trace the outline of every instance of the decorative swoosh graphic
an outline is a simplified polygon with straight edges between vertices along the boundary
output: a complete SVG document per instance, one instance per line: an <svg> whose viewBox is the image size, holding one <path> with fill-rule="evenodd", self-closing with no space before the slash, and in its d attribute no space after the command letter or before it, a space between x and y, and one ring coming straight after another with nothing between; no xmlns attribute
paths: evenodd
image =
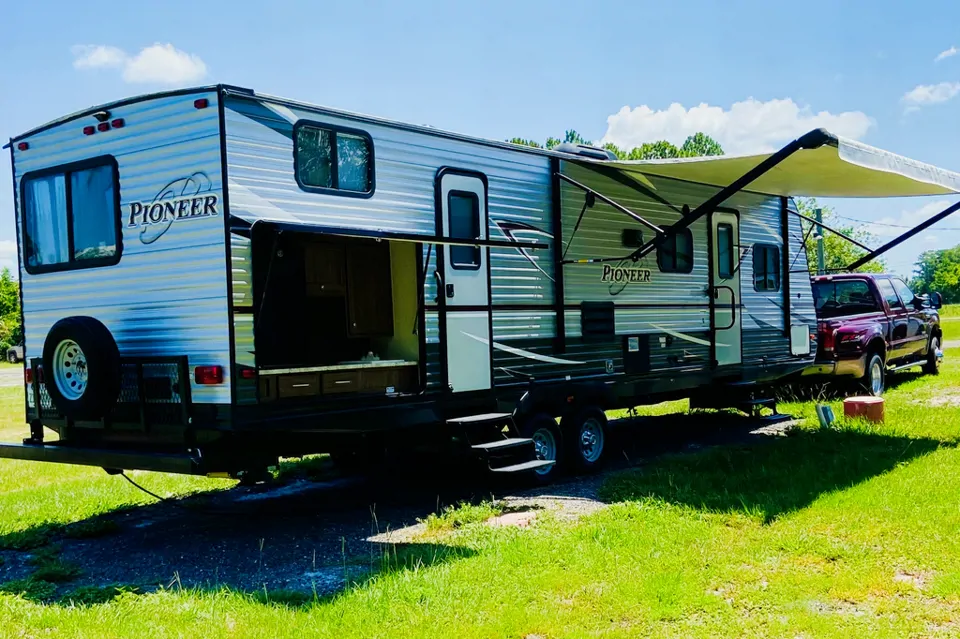
<svg viewBox="0 0 960 639"><path fill-rule="evenodd" d="M579 365L588 364L588 362L563 359L539 354L514 347L495 342L491 342L494 348L500 350L529 359L552 364L562 364ZM490 340L462 331L462 334L483 344L490 344Z"/></svg>
<svg viewBox="0 0 960 639"><path fill-rule="evenodd" d="M649 324L654 328L677 338L701 345L706 346L710 346L711 342L669 329L659 325ZM715 346L724 347L729 345L717 342Z"/></svg>
<svg viewBox="0 0 960 639"><path fill-rule="evenodd" d="M522 241L523 238L517 236L527 235L540 236L553 240L553 234L528 224L521 222L492 219L493 222L501 233L511 241ZM527 249L519 246L516 250L522 255L539 271L551 281L555 281L553 276L546 272L537 262Z"/></svg>

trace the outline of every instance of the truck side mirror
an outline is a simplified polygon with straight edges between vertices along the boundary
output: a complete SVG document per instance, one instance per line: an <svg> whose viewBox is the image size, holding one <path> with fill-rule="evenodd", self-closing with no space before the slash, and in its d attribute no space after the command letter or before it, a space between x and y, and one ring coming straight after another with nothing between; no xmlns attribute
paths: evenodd
<svg viewBox="0 0 960 639"><path fill-rule="evenodd" d="M938 292L931 292L929 295L929 300L931 308L938 309L942 307L942 295Z"/></svg>

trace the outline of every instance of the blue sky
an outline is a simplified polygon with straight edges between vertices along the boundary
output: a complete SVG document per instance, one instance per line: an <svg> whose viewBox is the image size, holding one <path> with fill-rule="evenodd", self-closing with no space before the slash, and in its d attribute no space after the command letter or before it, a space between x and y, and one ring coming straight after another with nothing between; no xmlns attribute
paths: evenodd
<svg viewBox="0 0 960 639"><path fill-rule="evenodd" d="M519 136L541 140L573 127L591 140L610 139L619 143L665 138L677 142L700 128L717 137L729 152L774 148L808 129L823 126L911 157L960 172L960 3L948 0L904 4L891 0L784 3L751 1L603 2L402 2L199 1L133 2L9 1L3 11L6 26L0 47L0 139L9 137L64 114L116 98L178 86L223 82L306 101L497 139ZM839 214L868 222L885 240L900 229L876 224L912 224L951 202L947 198L886 201L833 201ZM920 250L960 245L960 217L942 223L943 230L924 234L893 253L888 261L894 270L907 273ZM0 192L0 264L12 265L15 254L12 192L9 178ZM0 154L0 171L9 176L9 156Z"/></svg>

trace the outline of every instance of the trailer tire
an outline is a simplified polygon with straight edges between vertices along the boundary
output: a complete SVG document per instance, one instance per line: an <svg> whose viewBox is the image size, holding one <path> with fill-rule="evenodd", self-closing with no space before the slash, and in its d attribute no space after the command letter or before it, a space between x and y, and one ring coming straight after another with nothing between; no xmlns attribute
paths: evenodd
<svg viewBox="0 0 960 639"><path fill-rule="evenodd" d="M55 323L45 339L43 351L44 385L57 409L66 417L78 420L98 420L106 416L116 403L120 392L120 359L118 347L110 331L99 321L91 317L76 316L62 319Z"/></svg>
<svg viewBox="0 0 960 639"><path fill-rule="evenodd" d="M561 431L555 419L546 413L535 413L525 418L521 423L519 429L521 436L532 439L535 445L537 459L549 459L555 461L554 465L536 470L532 473L535 481L544 484L548 483L561 474L564 469L564 460L561 452L563 448L563 441Z"/></svg>
<svg viewBox="0 0 960 639"><path fill-rule="evenodd" d="M566 437L567 447L566 454L575 468L582 472L590 472L599 468L605 460L605 454L607 439L607 419L605 413L597 406L587 406L570 415L564 417L561 421L561 428Z"/></svg>

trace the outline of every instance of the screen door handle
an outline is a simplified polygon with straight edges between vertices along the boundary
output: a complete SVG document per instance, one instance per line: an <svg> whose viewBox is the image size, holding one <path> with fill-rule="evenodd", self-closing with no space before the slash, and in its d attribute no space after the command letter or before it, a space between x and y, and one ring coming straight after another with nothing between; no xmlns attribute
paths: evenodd
<svg viewBox="0 0 960 639"><path fill-rule="evenodd" d="M454 284L450 283L448 284L447 284L445 288L446 296L448 298L453 298L455 293Z"/></svg>

